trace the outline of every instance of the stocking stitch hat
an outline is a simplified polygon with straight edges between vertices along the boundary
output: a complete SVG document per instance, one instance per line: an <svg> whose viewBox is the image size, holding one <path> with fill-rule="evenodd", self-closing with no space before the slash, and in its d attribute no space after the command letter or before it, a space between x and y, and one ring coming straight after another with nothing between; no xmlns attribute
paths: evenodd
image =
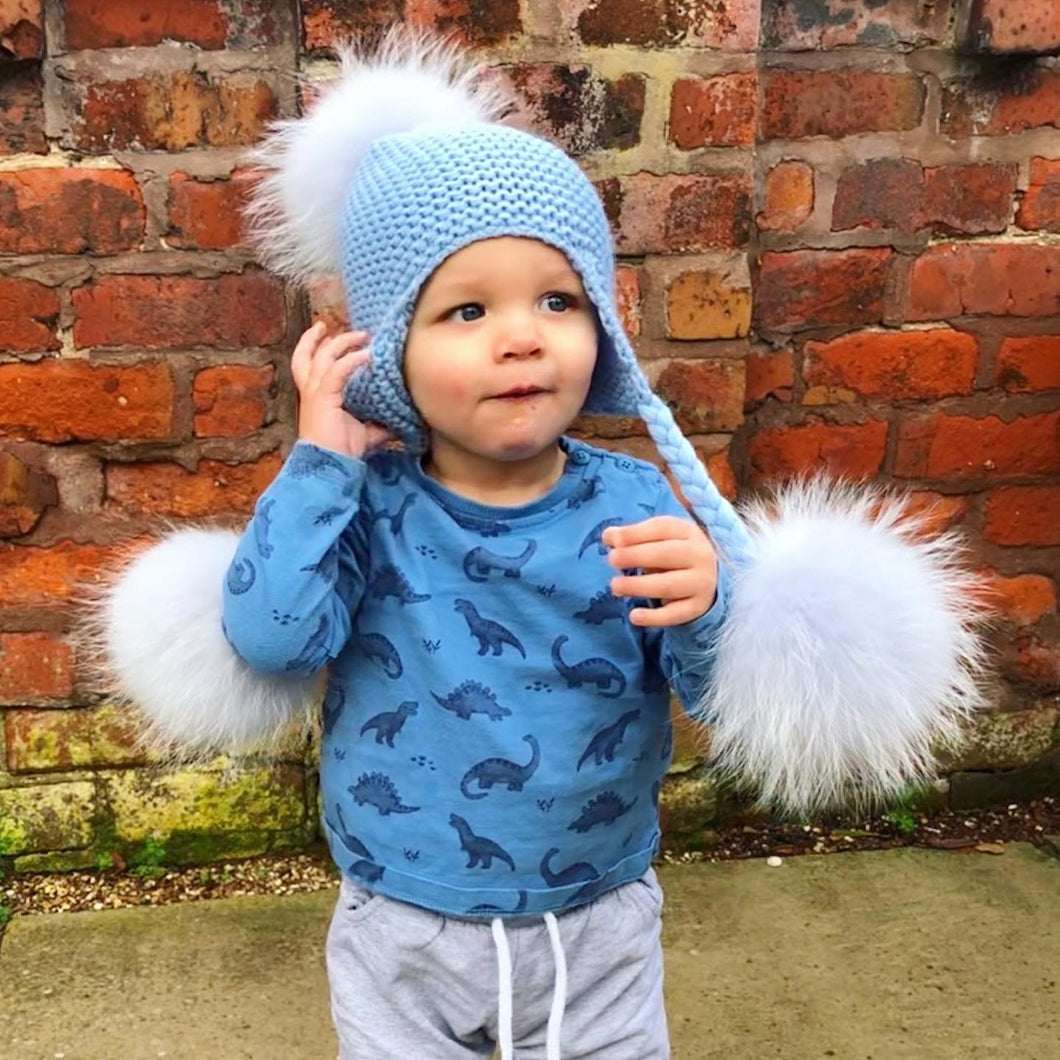
<svg viewBox="0 0 1060 1060"><path fill-rule="evenodd" d="M616 313L612 240L601 201L579 167L552 143L499 121L513 103L466 55L428 35L397 29L374 52L345 51L340 79L300 119L278 123L253 157L264 175L255 187L248 214L251 236L266 264L299 284L340 274L345 285L350 321L370 333L371 361L347 382L343 403L355 417L384 424L414 452L424 449L427 434L403 381L401 361L407 330L421 287L446 258L474 241L506 235L539 239L563 252L579 275L598 316L599 350L585 411L639 415L698 520L706 528L732 574L731 598L697 714L711 723L716 766L756 785L763 801L803 812L856 798L876 801L931 776L935 747L955 739L960 725L980 704L981 647L974 631L980 607L952 537L929 539L901 502L875 491L815 483L791 486L741 518L719 491L641 370ZM229 649L221 628L219 573L235 551L235 536L219 532L209 546L199 535L179 552L179 532L133 563L99 604L99 625L117 689L141 706L153 744L195 753L244 744L275 726L311 693L285 679L252 673ZM199 594L207 603L195 610L187 604Z"/></svg>

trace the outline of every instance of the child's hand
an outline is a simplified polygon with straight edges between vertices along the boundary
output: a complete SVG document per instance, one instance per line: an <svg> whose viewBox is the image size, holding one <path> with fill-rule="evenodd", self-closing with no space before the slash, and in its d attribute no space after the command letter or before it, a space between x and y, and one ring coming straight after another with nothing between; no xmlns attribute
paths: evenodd
<svg viewBox="0 0 1060 1060"><path fill-rule="evenodd" d="M638 575L616 575L611 582L611 591L617 597L640 597L659 600L662 606L654 608L637 607L630 610L630 621L636 626L659 627L683 624L698 618L707 612L716 598L718 571L716 553L706 533L694 522L674 516L657 516L632 525L610 527L603 532L602 543L611 549L608 558L612 566L621 570L638 569L646 572Z"/></svg>
<svg viewBox="0 0 1060 1060"><path fill-rule="evenodd" d="M342 393L345 382L354 370L369 361L370 353L365 347L367 332L345 332L328 338L326 325L319 320L302 335L293 352L291 364L292 375L299 394L298 438L342 454L359 458L370 448L386 439L387 431L378 425L361 423L342 408Z"/></svg>

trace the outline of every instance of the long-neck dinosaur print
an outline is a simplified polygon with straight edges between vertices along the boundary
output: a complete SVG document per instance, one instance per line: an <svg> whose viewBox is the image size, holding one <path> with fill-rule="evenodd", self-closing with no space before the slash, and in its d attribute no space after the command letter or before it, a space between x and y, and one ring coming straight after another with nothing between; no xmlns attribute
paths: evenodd
<svg viewBox="0 0 1060 1060"><path fill-rule="evenodd" d="M585 684L595 685L600 694L609 698L621 697L626 688L626 679L620 670L609 660L598 657L591 657L570 665L564 661L561 654L562 647L570 639L565 635L561 635L554 642L552 649L552 662L557 671L567 682L568 687L577 688Z"/></svg>
<svg viewBox="0 0 1060 1060"><path fill-rule="evenodd" d="M463 562L464 573L472 582L487 582L492 572L498 572L509 578L519 578L523 567L535 553L537 546L535 540L530 540L522 552L515 556L502 556L480 545L470 550L465 556Z"/></svg>
<svg viewBox="0 0 1060 1060"><path fill-rule="evenodd" d="M540 873L549 887L558 887L567 886L578 883L585 883L598 879L600 875L593 866L586 862L576 862L558 871L553 871L550 866L550 861L553 856L559 853L559 848L553 847L546 852L540 864Z"/></svg>
<svg viewBox="0 0 1060 1060"><path fill-rule="evenodd" d="M530 760L525 766L501 757L488 758L472 766L465 774L461 781L460 788L462 794L469 799L483 799L494 785L505 784L509 791L522 791L524 785L535 773L540 763L540 748L537 740L532 734L525 734L522 739L530 744L532 751ZM478 783L480 794L473 794L469 789L473 783Z"/></svg>
<svg viewBox="0 0 1060 1060"><path fill-rule="evenodd" d="M578 762L576 771L580 771L588 759L592 756L595 765L601 765L604 761L612 762L630 724L640 717L640 709L626 712L612 724L597 731L589 742Z"/></svg>

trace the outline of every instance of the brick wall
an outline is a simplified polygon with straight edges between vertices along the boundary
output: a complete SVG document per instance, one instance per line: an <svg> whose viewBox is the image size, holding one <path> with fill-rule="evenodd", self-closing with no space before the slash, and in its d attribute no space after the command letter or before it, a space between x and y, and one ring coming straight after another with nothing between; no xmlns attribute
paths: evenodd
<svg viewBox="0 0 1060 1060"><path fill-rule="evenodd" d="M305 304L259 267L238 241L244 151L271 118L298 113L292 70L324 71L336 39L402 18L460 33L504 69L530 101L527 119L577 156L598 186L616 230L624 317L647 370L727 493L747 491L774 477L814 468L901 484L935 506L938 523L963 529L997 589L995 711L984 718L952 773L1021 767L1056 743L1060 658L1056 596L1060 549L1060 64L1038 53L1060 49L1052 0L1008 0L1002 5L961 0L326 0L199 0L177 5L81 0L1 0L0 26L0 854L21 868L83 864L156 835L187 857L301 845L315 830L313 769L297 752L228 778L222 762L205 769L159 773L138 760L122 713L106 702L71 632L76 588L106 570L121 542L153 533L166 518L242 522L292 440L293 398L286 357L308 316ZM650 456L646 435L635 422L590 420L581 429L603 443ZM705 802L684 789L667 811L673 829L702 824Z"/></svg>

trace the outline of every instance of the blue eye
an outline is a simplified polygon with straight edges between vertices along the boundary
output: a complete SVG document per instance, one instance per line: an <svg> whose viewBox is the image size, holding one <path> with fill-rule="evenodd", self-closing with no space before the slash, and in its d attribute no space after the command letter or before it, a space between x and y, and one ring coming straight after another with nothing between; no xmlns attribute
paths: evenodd
<svg viewBox="0 0 1060 1060"><path fill-rule="evenodd" d="M446 319L457 320L467 322L478 320L484 315L485 311L483 305L476 303L466 303L455 308L446 315Z"/></svg>
<svg viewBox="0 0 1060 1060"><path fill-rule="evenodd" d="M540 304L550 312L555 313L562 313L576 305L576 300L569 295L557 292L552 292L542 299Z"/></svg>

